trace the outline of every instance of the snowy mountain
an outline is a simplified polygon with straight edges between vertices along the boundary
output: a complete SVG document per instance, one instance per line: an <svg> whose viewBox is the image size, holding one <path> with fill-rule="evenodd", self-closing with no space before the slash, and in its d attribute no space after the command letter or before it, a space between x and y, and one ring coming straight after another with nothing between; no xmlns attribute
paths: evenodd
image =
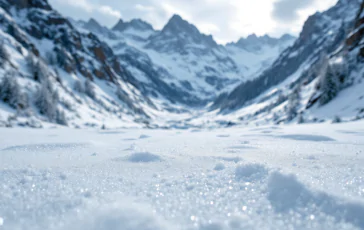
<svg viewBox="0 0 364 230"><path fill-rule="evenodd" d="M64 17L51 7L46 0L28 1L15 1L1 0L1 48L2 54L1 83L4 88L1 92L0 113L2 125L13 125L36 126L49 122L76 127L106 125L106 127L151 125L156 126L165 125L166 121L193 115L196 108L200 108L213 100L221 93L230 91L244 79L250 79L252 73L258 71L277 56L279 52L272 52L268 49L282 49L290 43L280 46L272 44L262 46L261 53L245 51L250 60L255 60L251 63L228 47L217 44L211 36L200 33L197 28L177 15L173 16L161 31L157 31L149 24L139 19L135 19L128 22L121 20L111 29L103 26L94 19L87 21L77 21Z"/></svg>
<svg viewBox="0 0 364 230"><path fill-rule="evenodd" d="M149 24L139 19L128 21L119 20L113 28L104 27L94 19L84 22L65 18L52 8L45 0L33 1L26 4L21 1L14 4L1 0L2 27L1 31L2 73L2 84L6 86L1 101L1 119L4 125L19 124L42 123L46 121L74 126L100 126L107 122L107 126L142 125L170 127L176 124L180 127L201 126L209 123L221 125L252 122L258 124L300 122L314 122L328 120L352 120L361 118L363 107L360 94L361 84L361 64L353 41L360 36L360 18L357 14L362 3L358 0L341 0L332 8L324 12L315 14L308 18L298 39L286 34L279 38L251 35L224 46L217 43L212 36L203 34L192 24L177 15L173 16L159 32ZM52 100L41 101L39 94L55 95ZM20 95L15 101L8 98L11 94ZM43 106L53 105L49 112ZM204 109L206 105L211 105L208 112Z"/></svg>
<svg viewBox="0 0 364 230"><path fill-rule="evenodd" d="M37 126L44 121L73 126L100 126L104 123L109 123L115 126L136 125L138 120L145 123L150 117L144 109L156 110L155 105L131 84L132 76L119 62L117 57L109 46L90 33L81 33L65 18L57 12L44 0L30 1L14 1L0 0L1 28L0 32L2 56L1 81L1 116L6 125L14 124L32 126ZM91 26L95 29L104 29L91 19L87 26Z"/></svg>
<svg viewBox="0 0 364 230"><path fill-rule="evenodd" d="M245 38L243 38L239 39L236 43L228 43L227 46L237 47L253 53L258 53L262 51L266 46L273 47L277 46L280 47L282 52L287 47L286 43L288 42L292 42L293 43L296 38L288 34L284 34L279 38L273 38L268 35L266 35L258 37L257 35L253 34Z"/></svg>
<svg viewBox="0 0 364 230"><path fill-rule="evenodd" d="M328 118L335 120L342 116L347 120L358 119L364 106L361 93L363 86L360 79L361 73L361 65L353 51L347 52L346 40L356 21L361 21L356 16L360 8L361 0L340 0L333 8L321 13L317 13L308 18L299 37L295 42L293 46L285 50L274 63L254 80L244 82L229 94L221 95L211 108L217 108L221 114L226 114L231 118L235 117L234 121L247 122L254 122L258 124L288 122L292 121L299 122L308 122L321 121ZM330 79L330 75L335 75L335 79Z"/></svg>
<svg viewBox="0 0 364 230"><path fill-rule="evenodd" d="M269 67L274 61L286 48L291 46L295 42L296 38L290 35L286 34L279 38L273 38L267 35L262 36L258 38L254 33L246 38L241 38L235 43L228 43L226 47L231 57L239 63L244 63L248 68L244 73L250 78L246 78L243 80L252 80L263 71Z"/></svg>
<svg viewBox="0 0 364 230"><path fill-rule="evenodd" d="M94 30L88 30L95 33L103 40L108 43L119 56L125 67L137 76L144 88L149 88L147 95L163 95L174 102L181 103L188 106L203 105L212 100L222 92L227 92L244 79L249 79L251 74L261 70L278 56L280 51L293 43L295 38L291 37L279 43L262 45L260 53L248 51L241 52L231 47L227 47L217 44L211 35L204 35L194 25L189 23L178 15L174 15L160 31L156 31L147 23L137 19L127 22L121 20L111 29L115 34L111 36L105 32L99 33ZM75 24L83 29L89 29L81 24ZM159 85L163 85L163 89L159 89Z"/></svg>
<svg viewBox="0 0 364 230"><path fill-rule="evenodd" d="M150 38L150 40L146 46L147 48L155 50L161 53L179 53L182 55L187 55L191 51L207 50L210 49L218 48L218 44L214 40L211 35L209 36L200 33L200 31L193 25L183 19L178 15L174 15L168 22L162 30ZM167 42L167 45L163 44Z"/></svg>

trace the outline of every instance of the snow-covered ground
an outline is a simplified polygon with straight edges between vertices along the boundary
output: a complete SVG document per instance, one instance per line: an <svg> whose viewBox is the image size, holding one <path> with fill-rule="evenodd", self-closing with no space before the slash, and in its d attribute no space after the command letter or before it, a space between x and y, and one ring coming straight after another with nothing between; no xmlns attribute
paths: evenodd
<svg viewBox="0 0 364 230"><path fill-rule="evenodd" d="M72 230L147 230L170 229L202 229L206 230L235 229L364 229L364 121L354 123L253 127L236 127L228 129L200 130L152 130L136 129L114 130L76 130L64 128L32 129L0 129L0 229L9 230L63 229Z"/></svg>

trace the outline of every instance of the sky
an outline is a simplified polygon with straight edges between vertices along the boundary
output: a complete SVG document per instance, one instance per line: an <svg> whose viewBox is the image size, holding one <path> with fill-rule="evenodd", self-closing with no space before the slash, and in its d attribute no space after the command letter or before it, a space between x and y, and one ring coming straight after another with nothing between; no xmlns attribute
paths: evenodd
<svg viewBox="0 0 364 230"><path fill-rule="evenodd" d="M317 11L322 11L327 9L335 4L338 0L123 0L119 1L111 0L49 0L52 6L64 15L77 19L87 20L92 17L107 27L112 27L121 18L126 21L136 18L140 18L152 24L155 29L161 29L168 21L173 14L178 14L186 20L196 25L199 30L206 34L212 34L217 42L224 43L234 41L254 33L260 36L267 34L274 37L278 37L285 33L289 33L293 35L298 35L306 19Z"/></svg>

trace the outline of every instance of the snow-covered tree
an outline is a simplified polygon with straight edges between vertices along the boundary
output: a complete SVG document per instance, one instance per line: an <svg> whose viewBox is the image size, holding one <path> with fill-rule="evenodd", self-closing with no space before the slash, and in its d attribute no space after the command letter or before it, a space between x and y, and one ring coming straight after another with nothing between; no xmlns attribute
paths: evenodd
<svg viewBox="0 0 364 230"><path fill-rule="evenodd" d="M45 79L50 75L49 73L47 64L42 60L41 60L31 53L30 52L26 58L26 60L27 68L32 78L36 81L41 82Z"/></svg>
<svg viewBox="0 0 364 230"><path fill-rule="evenodd" d="M299 86L297 86L288 97L288 103L286 107L286 111L287 119L288 121L292 121L298 114L299 105L300 101L300 91L301 87Z"/></svg>
<svg viewBox="0 0 364 230"><path fill-rule="evenodd" d="M333 120L332 119L332 123L341 123L342 121L342 120L339 116L335 116Z"/></svg>
<svg viewBox="0 0 364 230"><path fill-rule="evenodd" d="M56 66L58 64L57 60L57 56L53 51L49 51L45 53L46 57L46 61L49 65L54 66Z"/></svg>
<svg viewBox="0 0 364 230"><path fill-rule="evenodd" d="M3 67L5 63L5 62L9 60L9 54L5 47L4 43L2 40L0 43L0 67Z"/></svg>
<svg viewBox="0 0 364 230"><path fill-rule="evenodd" d="M76 92L83 93L81 94L85 93L85 89L81 82L82 81L77 80L74 82L73 88Z"/></svg>
<svg viewBox="0 0 364 230"><path fill-rule="evenodd" d="M85 82L84 91L85 89L85 94L91 98L94 99L96 98L96 94L94 85L93 84L90 79L87 79Z"/></svg>
<svg viewBox="0 0 364 230"><path fill-rule="evenodd" d="M335 98L346 82L349 75L348 57L344 56L337 56L330 60L326 57L322 62L322 66L320 72L320 80L317 88L321 94L320 99L320 105L324 105L331 101L334 97Z"/></svg>
<svg viewBox="0 0 364 230"><path fill-rule="evenodd" d="M36 67L36 71L38 76L38 79L34 79L40 82L44 80L45 79L47 79L49 75L48 66L42 61L38 61L38 63Z"/></svg>
<svg viewBox="0 0 364 230"><path fill-rule="evenodd" d="M312 71L315 78L317 77L321 77L326 74L328 66L329 66L329 60L328 56L324 51L320 56L318 60L312 67ZM320 86L320 84L318 84L317 87L318 89Z"/></svg>
<svg viewBox="0 0 364 230"><path fill-rule="evenodd" d="M46 116L51 121L55 120L57 115L57 107L59 99L57 91L54 90L49 79L44 79L46 80L43 80L40 88L38 91L35 96L35 104L41 114Z"/></svg>
<svg viewBox="0 0 364 230"><path fill-rule="evenodd" d="M119 100L124 101L125 97L125 94L123 90L119 87L118 87L116 91L116 96L117 96Z"/></svg>
<svg viewBox="0 0 364 230"><path fill-rule="evenodd" d="M279 94L279 95L275 104L278 105L279 105L286 101L287 99L287 97L282 94Z"/></svg>
<svg viewBox="0 0 364 230"><path fill-rule="evenodd" d="M19 109L23 109L27 107L28 105L28 99L26 95L22 93L19 85L17 81L16 82L16 77L14 73L6 73L4 77L0 83L0 100L10 105L11 107Z"/></svg>
<svg viewBox="0 0 364 230"><path fill-rule="evenodd" d="M320 100L320 104L322 105L326 104L336 97L341 87L340 79L339 78L340 76L336 69L334 65L329 65L327 68L326 72L322 77L320 85L321 95Z"/></svg>
<svg viewBox="0 0 364 230"><path fill-rule="evenodd" d="M297 119L297 123L299 124L301 124L305 123L305 120L302 111L301 114L300 112Z"/></svg>
<svg viewBox="0 0 364 230"><path fill-rule="evenodd" d="M38 59L33 53L29 52L30 53L26 56L25 61L26 59L26 63L27 71L28 69L30 75L34 78L35 78L36 68L38 61Z"/></svg>
<svg viewBox="0 0 364 230"><path fill-rule="evenodd" d="M272 118L272 119L274 122L278 121L280 117L279 116L277 113L273 113Z"/></svg>
<svg viewBox="0 0 364 230"><path fill-rule="evenodd" d="M56 123L62 125L67 126L68 124L66 116L64 111L63 111L59 109L57 109L56 114Z"/></svg>

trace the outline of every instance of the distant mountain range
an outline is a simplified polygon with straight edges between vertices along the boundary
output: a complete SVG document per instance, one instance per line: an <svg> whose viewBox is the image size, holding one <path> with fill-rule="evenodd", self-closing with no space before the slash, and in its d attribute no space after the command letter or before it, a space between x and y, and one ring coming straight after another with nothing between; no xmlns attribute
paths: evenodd
<svg viewBox="0 0 364 230"><path fill-rule="evenodd" d="M120 20L111 30L102 26L92 18L87 22L71 20L75 26L81 30L87 30L95 34L110 45L125 63L125 67L137 69L142 76L148 76L151 72L166 83L168 88L174 88L171 97L167 98L175 102L187 105L203 105L212 100L222 92L226 92L244 79L250 79L252 74L260 71L273 62L279 53L294 42L294 37L286 35L279 39L271 38L267 35L256 40L260 43L255 43L256 51L251 48L252 44L243 45L242 41L224 46L217 44L211 35L204 35L192 24L186 21L178 15L174 15L161 31L157 31L148 23L138 19L127 22ZM148 63L135 63L142 57L146 58ZM153 89L157 94L160 90L156 85ZM248 63L243 59L250 59ZM154 84L149 81L148 86Z"/></svg>

